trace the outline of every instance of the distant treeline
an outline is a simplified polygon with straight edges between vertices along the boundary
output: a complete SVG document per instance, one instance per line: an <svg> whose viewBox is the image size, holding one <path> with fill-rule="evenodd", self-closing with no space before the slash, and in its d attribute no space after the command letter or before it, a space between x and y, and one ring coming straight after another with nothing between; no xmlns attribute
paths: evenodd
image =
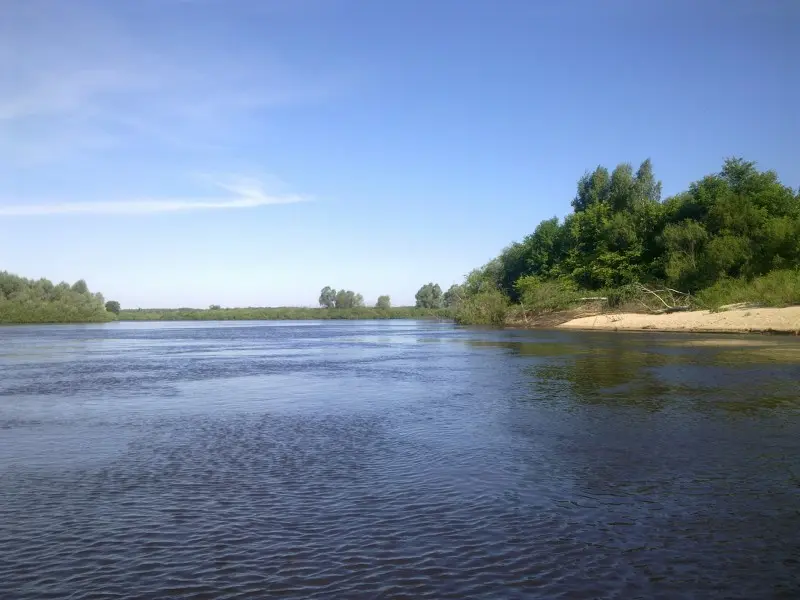
<svg viewBox="0 0 800 600"><path fill-rule="evenodd" d="M646 159L635 172L630 164L620 164L611 172L601 166L579 178L572 213L562 220L555 217L541 222L529 236L506 247L498 257L467 275L463 284L453 286L444 294L457 299L459 321L466 322L503 322L508 306L548 310L566 307L583 296L600 296L618 300L633 296L642 284L673 289L688 294L692 301L711 308L727 302L752 301L773 305L800 303L800 193L781 183L775 171L759 171L753 162L736 158L725 160L721 171L690 184L687 190L661 201L661 183L655 179L650 161Z"/></svg>
<svg viewBox="0 0 800 600"><path fill-rule="evenodd" d="M277 308L223 308L215 306L208 309L181 308L177 309L146 309L120 310L119 321L172 321L195 320L354 320L448 318L448 311L410 307L375 308L368 307L342 308L297 308L293 307Z"/></svg>
<svg viewBox="0 0 800 600"><path fill-rule="evenodd" d="M105 322L113 319L115 315L106 309L106 304L102 294L90 292L85 282L80 280L71 285L65 282L54 284L46 279L31 280L2 271L0 275L0 323L56 323L79 322Z"/></svg>

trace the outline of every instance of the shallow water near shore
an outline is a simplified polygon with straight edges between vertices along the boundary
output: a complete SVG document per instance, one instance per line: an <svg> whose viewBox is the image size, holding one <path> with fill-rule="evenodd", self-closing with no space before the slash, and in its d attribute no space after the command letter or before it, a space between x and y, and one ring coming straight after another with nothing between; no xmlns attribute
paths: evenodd
<svg viewBox="0 0 800 600"><path fill-rule="evenodd" d="M800 341L796 339L566 331L499 331L461 328L445 323L408 321L326 322L127 323L0 328L0 598L636 598L795 598L800 596Z"/></svg>

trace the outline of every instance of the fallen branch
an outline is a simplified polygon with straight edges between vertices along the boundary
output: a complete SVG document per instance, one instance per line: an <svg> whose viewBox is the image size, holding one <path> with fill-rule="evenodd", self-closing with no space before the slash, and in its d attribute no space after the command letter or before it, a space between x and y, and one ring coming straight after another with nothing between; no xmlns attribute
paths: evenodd
<svg viewBox="0 0 800 600"><path fill-rule="evenodd" d="M657 298L663 303L665 307L670 308L670 305L660 296L655 292L649 289L642 285L638 285L638 288L643 291L648 293L651 294Z"/></svg>

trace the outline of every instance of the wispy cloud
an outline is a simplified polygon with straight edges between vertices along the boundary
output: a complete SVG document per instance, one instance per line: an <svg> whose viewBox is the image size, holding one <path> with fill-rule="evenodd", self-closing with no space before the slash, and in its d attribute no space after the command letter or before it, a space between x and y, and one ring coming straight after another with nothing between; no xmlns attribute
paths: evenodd
<svg viewBox="0 0 800 600"><path fill-rule="evenodd" d="M192 17L196 27L185 26L187 12L196 13L197 3L155 1L125 5L87 0L4 0L0 32L0 169L49 163L95 152L93 141L101 134L106 138L104 144L124 148L130 145L175 148L212 148L236 146L239 133L252 131L270 108L314 101L338 93L347 80L327 69L301 72L286 65L263 37L240 39L243 19L240 13L222 11L225 5L212 4ZM263 19L265 28L280 28L277 18ZM26 153L18 153L19 142L25 143ZM224 43L233 36L237 43ZM210 44L209 35L218 39Z"/></svg>
<svg viewBox="0 0 800 600"><path fill-rule="evenodd" d="M306 197L295 195L272 195L264 193L255 180L241 180L230 183L218 182L218 187L230 192L231 196L213 197L149 198L99 202L71 202L0 205L0 217L30 217L77 214L90 215L149 215L153 214L217 210L246 209L270 205L287 204L307 201Z"/></svg>

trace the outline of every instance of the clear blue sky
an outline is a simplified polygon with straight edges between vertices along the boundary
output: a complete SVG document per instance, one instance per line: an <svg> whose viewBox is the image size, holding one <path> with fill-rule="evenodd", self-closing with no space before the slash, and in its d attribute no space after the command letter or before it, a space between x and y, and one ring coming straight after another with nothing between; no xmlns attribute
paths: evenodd
<svg viewBox="0 0 800 600"><path fill-rule="evenodd" d="M90 287L128 307L314 304L323 285L355 289L369 301L387 292L396 304L410 303L419 285L432 280L446 287L532 231L541 219L568 213L578 177L589 168L651 158L666 195L719 168L725 156L738 155L778 171L785 184L800 185L800 2L789 0L551 0L0 0L0 268L29 277L88 281Z"/></svg>

